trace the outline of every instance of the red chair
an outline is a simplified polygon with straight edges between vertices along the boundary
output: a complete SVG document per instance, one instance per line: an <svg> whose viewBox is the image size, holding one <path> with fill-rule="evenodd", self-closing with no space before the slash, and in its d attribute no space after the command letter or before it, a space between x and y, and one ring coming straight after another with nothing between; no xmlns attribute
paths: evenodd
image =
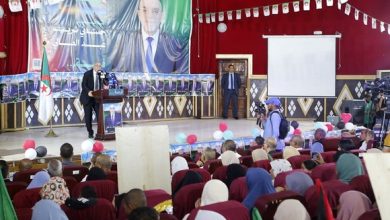
<svg viewBox="0 0 390 220"><path fill-rule="evenodd" d="M314 181L318 178L319 179L323 182L331 180L337 179L336 170L336 164L334 163L324 163L326 164L322 164L314 168L311 173L311 176Z"/></svg>
<svg viewBox="0 0 390 220"><path fill-rule="evenodd" d="M381 218L380 213L378 209L373 209L371 210L370 210L362 214L358 219L359 220L381 220Z"/></svg>
<svg viewBox="0 0 390 220"><path fill-rule="evenodd" d="M117 171L117 163L112 163L111 170L112 171Z"/></svg>
<svg viewBox="0 0 390 220"><path fill-rule="evenodd" d="M310 155L311 151L310 149L301 149L299 150L298 150L301 156L302 155Z"/></svg>
<svg viewBox="0 0 390 220"><path fill-rule="evenodd" d="M294 192L290 191L281 191L283 192L279 192L266 195L262 196L257 200L255 205L256 207L259 211L263 219L273 219L273 217L279 204L284 200L289 199L295 199L299 201L305 206L306 204L304 197Z"/></svg>
<svg viewBox="0 0 390 220"><path fill-rule="evenodd" d="M13 179L14 182L26 182L24 183L29 184L32 180L34 176L37 172L42 171L39 169L29 169L29 170L17 172L14 174Z"/></svg>
<svg viewBox="0 0 390 220"><path fill-rule="evenodd" d="M302 167L302 163L307 160L309 160L312 158L308 155L295 155L297 156L293 156L287 159L290 163L293 169L301 169Z"/></svg>
<svg viewBox="0 0 390 220"><path fill-rule="evenodd" d="M67 188L68 188L70 192L73 190L74 186L75 186L79 183L78 182L74 177L70 176L64 176L63 179L65 180Z"/></svg>
<svg viewBox="0 0 390 220"><path fill-rule="evenodd" d="M222 181L225 181L227 178L227 166L220 166L222 167L218 167L213 174L212 179L218 179Z"/></svg>
<svg viewBox="0 0 390 220"><path fill-rule="evenodd" d="M253 160L252 156L242 156L238 159L240 160L240 164L241 164L247 167L252 167L253 161Z"/></svg>
<svg viewBox="0 0 390 220"><path fill-rule="evenodd" d="M171 199L171 195L169 194L165 191L161 189L154 189L150 190L145 190L144 192L147 199L147 204L149 207L153 207L162 202L167 200Z"/></svg>
<svg viewBox="0 0 390 220"><path fill-rule="evenodd" d="M24 182L6 182L6 187L9 195L11 199L12 200L16 193L17 193L21 191L26 189L28 185Z"/></svg>
<svg viewBox="0 0 390 220"><path fill-rule="evenodd" d="M75 178L78 182L81 182L86 175L88 174L89 170L87 167L83 166L73 165L75 166L67 166L63 167L63 176L71 176Z"/></svg>
<svg viewBox="0 0 390 220"><path fill-rule="evenodd" d="M238 148L237 147L236 152L242 156L251 156L251 151L250 150L246 150L243 148Z"/></svg>
<svg viewBox="0 0 390 220"><path fill-rule="evenodd" d="M349 185L355 190L361 192L369 197L372 203L374 203L376 200L371 183L368 176L366 175L359 175L361 176L357 176L352 179Z"/></svg>
<svg viewBox="0 0 390 220"><path fill-rule="evenodd" d="M31 220L32 218L32 212L33 212L32 208L19 208L15 209L15 210L17 217L18 220Z"/></svg>
<svg viewBox="0 0 390 220"><path fill-rule="evenodd" d="M171 185L172 193L174 190L184 177L188 170L183 170L176 172L172 177ZM196 172L202 176L202 182L206 182L210 180L211 178L211 177L210 173L206 170L202 168L196 168L190 170Z"/></svg>
<svg viewBox="0 0 390 220"><path fill-rule="evenodd" d="M107 174L106 175L107 179L112 181L114 182L116 187L116 191L118 191L118 175L116 171L111 171Z"/></svg>
<svg viewBox="0 0 390 220"><path fill-rule="evenodd" d="M270 171L272 167L271 168L270 161L268 159L266 160L255 161L252 166L255 167L257 167L265 169L266 171Z"/></svg>
<svg viewBox="0 0 390 220"><path fill-rule="evenodd" d="M196 209L192 210L188 218L188 220L195 220L196 215L197 215L200 210L206 210L213 211L220 214L226 218L228 220L248 220L252 219L250 218L248 209L240 203L236 201L225 201L227 202L222 202L204 206Z"/></svg>
<svg viewBox="0 0 390 220"><path fill-rule="evenodd" d="M35 188L33 189L29 189L23 190L15 194L14 199L13 197L13 202L15 209L22 208L32 208L35 204L35 203L41 199L40 192L41 188Z"/></svg>
<svg viewBox="0 0 390 220"><path fill-rule="evenodd" d="M173 199L173 213L178 219L182 219L187 213L191 212L191 210L195 208L195 203L201 196L203 189L205 183L195 183L197 184L192 184L185 186L178 191Z"/></svg>
<svg viewBox="0 0 390 220"><path fill-rule="evenodd" d="M213 174L216 169L221 166L223 166L222 163L223 162L219 159L214 159L216 160L210 160L206 161L203 168L207 170L210 174Z"/></svg>
<svg viewBox="0 0 390 220"><path fill-rule="evenodd" d="M70 220L90 219L97 220L115 220L116 218L115 213L115 209L110 201L108 201L105 199L98 198L96 204L90 207L82 209L71 209L63 205L61 207L64 211Z"/></svg>
<svg viewBox="0 0 390 220"><path fill-rule="evenodd" d="M329 203L333 211L335 212L339 203L339 197L340 197L342 193L347 191L352 190L352 187L338 180L333 180L329 181L323 182L323 187L328 197ZM316 186L314 185L309 188L308 189L305 194L305 198L307 206L307 210L312 218L316 217L317 213L317 209L318 203L320 196L317 192Z"/></svg>
<svg viewBox="0 0 390 220"><path fill-rule="evenodd" d="M240 177L236 179L231 183L229 191L229 200L234 200L240 202L242 202L247 195L248 194L248 190L246 181L246 177Z"/></svg>
<svg viewBox="0 0 390 220"><path fill-rule="evenodd" d="M283 159L283 152L281 151L279 152L275 152L271 154L272 158L275 159Z"/></svg>
<svg viewBox="0 0 390 220"><path fill-rule="evenodd" d="M116 190L116 186L114 182L110 180L97 180L93 181L88 181L79 183L75 186L74 187L71 193L72 197L78 198L83 187L88 186L90 186L94 188L96 192L98 198L102 198L106 199L111 202L113 200L114 196L117 192Z"/></svg>
<svg viewBox="0 0 390 220"><path fill-rule="evenodd" d="M274 187L285 187L286 183L286 176L294 172L305 172L301 169L295 169L297 170L288 171L279 173L275 178L274 183Z"/></svg>
<svg viewBox="0 0 390 220"><path fill-rule="evenodd" d="M160 213L160 220L179 220L173 215L169 214L162 212L164 213Z"/></svg>
<svg viewBox="0 0 390 220"><path fill-rule="evenodd" d="M322 142L324 149L325 153L327 151L337 151L339 145L340 139L339 137L335 138L336 137L328 137L330 138L325 138Z"/></svg>
<svg viewBox="0 0 390 220"><path fill-rule="evenodd" d="M325 151L327 152L320 153L323 159L326 163L330 163L334 162L333 158L336 152L337 151Z"/></svg>
<svg viewBox="0 0 390 220"><path fill-rule="evenodd" d="M199 167L196 163L192 162L187 162L188 164L189 169L192 169L199 168Z"/></svg>

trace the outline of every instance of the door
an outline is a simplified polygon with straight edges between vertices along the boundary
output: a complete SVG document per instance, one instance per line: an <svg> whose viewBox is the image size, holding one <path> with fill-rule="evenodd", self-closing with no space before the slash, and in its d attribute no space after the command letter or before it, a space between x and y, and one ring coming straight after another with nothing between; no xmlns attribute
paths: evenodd
<svg viewBox="0 0 390 220"><path fill-rule="evenodd" d="M218 117L222 117L223 108L223 104L224 98L222 94L221 83L222 75L228 71L228 65L233 64L236 72L240 75L241 82L241 86L239 90L238 103L238 118L247 118L247 87L248 65L248 59L218 59L218 70L219 74L218 85L219 86L218 93ZM228 111L228 118L232 118L232 103L230 103Z"/></svg>

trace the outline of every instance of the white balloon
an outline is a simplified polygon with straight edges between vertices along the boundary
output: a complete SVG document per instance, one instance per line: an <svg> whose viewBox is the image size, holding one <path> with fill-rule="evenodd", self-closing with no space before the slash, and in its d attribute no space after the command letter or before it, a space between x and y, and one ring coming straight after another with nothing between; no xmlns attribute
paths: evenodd
<svg viewBox="0 0 390 220"><path fill-rule="evenodd" d="M217 140L222 140L223 136L223 132L219 130L216 130L213 134L214 139Z"/></svg>
<svg viewBox="0 0 390 220"><path fill-rule="evenodd" d="M38 153L34 150L36 149L30 148L26 150L25 153L25 158L32 160L36 158L37 154Z"/></svg>
<svg viewBox="0 0 390 220"><path fill-rule="evenodd" d="M350 130L352 130L356 127L352 124L354 123L349 122L345 124L345 129Z"/></svg>
<svg viewBox="0 0 390 220"><path fill-rule="evenodd" d="M88 140L83 141L81 145L81 148L84 153L87 152L88 152L92 151L93 147L94 141L90 139L86 139Z"/></svg>

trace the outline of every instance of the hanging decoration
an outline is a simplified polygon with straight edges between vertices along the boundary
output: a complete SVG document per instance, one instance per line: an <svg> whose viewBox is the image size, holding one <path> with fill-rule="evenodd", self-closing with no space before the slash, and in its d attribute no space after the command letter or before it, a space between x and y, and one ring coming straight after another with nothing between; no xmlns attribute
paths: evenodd
<svg viewBox="0 0 390 220"><path fill-rule="evenodd" d="M283 9L283 14L288 14L289 12L289 3L283 3L282 8L283 8L282 11Z"/></svg>
<svg viewBox="0 0 390 220"><path fill-rule="evenodd" d="M299 1L295 1L294 3L293 1L293 6L294 12L299 12L300 10L300 2Z"/></svg>

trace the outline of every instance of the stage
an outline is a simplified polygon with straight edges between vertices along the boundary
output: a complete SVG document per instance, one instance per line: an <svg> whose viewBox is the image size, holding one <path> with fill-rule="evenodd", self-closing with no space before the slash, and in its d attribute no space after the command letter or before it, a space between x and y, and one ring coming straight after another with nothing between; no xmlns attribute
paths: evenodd
<svg viewBox="0 0 390 220"><path fill-rule="evenodd" d="M9 161L24 159L24 150L21 148L25 139L34 139L36 143L36 146L46 146L48 150L48 155L59 156L59 150L61 145L66 142L72 144L74 148L74 154L76 155L81 153L81 143L87 139L88 134L85 126L75 126L71 127L67 127L53 128L58 137L45 137L49 130L48 128L33 128L22 131L14 132L6 132L0 134L0 158ZM252 129L256 127L254 119L239 119L241 120L229 119L225 120L219 119L184 119L182 120L143 122L140 121L127 123L123 126L139 126L168 125L171 145L175 143L175 136L180 132L184 132L186 135L191 134L195 134L199 141L207 141L213 139L213 132L219 129L219 124L222 120L227 123L228 127L234 134L234 138L251 136ZM314 122L310 121L305 121L299 122L301 130L304 131L309 130L313 128ZM105 149L116 150L116 141L103 141ZM93 127L96 132L96 123Z"/></svg>

